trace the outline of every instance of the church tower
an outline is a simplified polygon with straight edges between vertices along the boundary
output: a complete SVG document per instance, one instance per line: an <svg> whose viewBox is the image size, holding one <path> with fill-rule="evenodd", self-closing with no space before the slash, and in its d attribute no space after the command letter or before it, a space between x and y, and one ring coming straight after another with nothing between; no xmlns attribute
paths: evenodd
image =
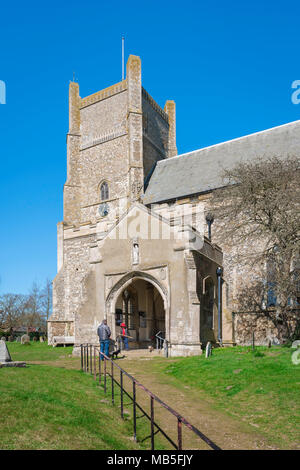
<svg viewBox="0 0 300 470"><path fill-rule="evenodd" d="M79 97L79 83L71 82L69 88L69 131L67 135L67 180L64 186L64 225L77 227L83 224L96 223L104 217L112 223L120 207L120 199L126 200L127 208L130 203L141 198L144 188L144 181L158 160L176 155L175 103L167 100L164 111L142 87L141 70L141 59L132 55L128 58L126 79L116 84L84 98Z"/></svg>
<svg viewBox="0 0 300 470"><path fill-rule="evenodd" d="M48 335L50 344L54 344L57 338L65 338L78 344L82 341L88 341L95 337L97 324L105 315L109 316L110 325L114 329L114 317L115 313L111 314L112 307L105 297L111 288L109 273L136 268L142 259L143 247L141 243L129 238L114 241L110 247L108 234L126 215L138 205L147 212L146 206L137 203L143 201L145 179L151 174L157 162L177 154L175 131L175 102L167 101L163 110L142 86L141 61L139 57L131 55L128 60L125 79L120 82L84 98L80 96L79 83L71 82L69 86L69 130L67 136L67 179L64 186L64 212L63 221L58 224L57 274L53 283L53 313L48 323ZM140 298L149 298L149 304L153 305L150 289ZM139 255L132 258L133 248L137 248ZM154 249L160 264L159 250Z"/></svg>

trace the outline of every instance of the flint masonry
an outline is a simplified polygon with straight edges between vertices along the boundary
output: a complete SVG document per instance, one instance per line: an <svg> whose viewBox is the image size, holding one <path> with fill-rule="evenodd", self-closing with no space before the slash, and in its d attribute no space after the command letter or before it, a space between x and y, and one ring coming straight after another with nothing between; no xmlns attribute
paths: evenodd
<svg viewBox="0 0 300 470"><path fill-rule="evenodd" d="M131 347L148 347L158 332L168 340L170 355L185 355L198 354L208 341L230 345L236 342L247 343L249 334L234 324L231 306L239 286L239 276L244 275L245 268L232 263L231 252L217 239L209 239L204 216L207 212L211 192L222 185L221 168L232 166L241 159L250 159L259 154L270 155L274 152L285 154L292 153L300 149L300 125L299 121L182 155L177 156L175 102L168 99L163 110L142 86L141 59L132 55L128 59L125 80L85 98L80 97L78 83L71 82L69 89L69 131L67 135L67 178L64 188L64 220L58 223L57 274L53 283L53 313L48 322L48 339L51 344L56 336L73 339L76 355L82 342L97 343L97 325L106 317L114 339L119 331L119 324L125 320L132 338ZM263 324L264 337L273 333L269 324Z"/></svg>

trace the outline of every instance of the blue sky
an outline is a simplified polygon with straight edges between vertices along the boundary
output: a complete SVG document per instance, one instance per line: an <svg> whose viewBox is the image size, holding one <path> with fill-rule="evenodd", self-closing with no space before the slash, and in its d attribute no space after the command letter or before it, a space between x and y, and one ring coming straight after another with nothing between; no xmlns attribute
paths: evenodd
<svg viewBox="0 0 300 470"><path fill-rule="evenodd" d="M153 1L149 2L133 1L54 1L48 2L2 2L0 13L0 80L6 81L6 105L0 104L0 154L1 158L0 187L1 226L0 237L0 292L26 292L33 282L43 282L47 277L51 279L56 275L56 223L63 218L63 186L66 176L66 133L68 129L68 84L75 72L80 85L80 93L83 97L119 81L121 77L121 35L126 35L125 54L139 55L142 60L143 85L160 105L164 105L166 99L175 99L177 107L177 150L182 153L299 119L300 105L291 104L292 82L300 79L299 42L299 28L300 6L298 2L250 1Z"/></svg>

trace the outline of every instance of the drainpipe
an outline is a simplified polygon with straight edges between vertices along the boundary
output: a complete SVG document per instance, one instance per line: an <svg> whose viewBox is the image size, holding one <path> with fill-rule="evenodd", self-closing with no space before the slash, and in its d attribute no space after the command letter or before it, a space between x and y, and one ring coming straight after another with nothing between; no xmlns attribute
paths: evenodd
<svg viewBox="0 0 300 470"><path fill-rule="evenodd" d="M221 304L222 284L222 268L220 267L218 267L216 272L218 280L218 341L222 347L222 336L221 317L222 313L221 308Z"/></svg>

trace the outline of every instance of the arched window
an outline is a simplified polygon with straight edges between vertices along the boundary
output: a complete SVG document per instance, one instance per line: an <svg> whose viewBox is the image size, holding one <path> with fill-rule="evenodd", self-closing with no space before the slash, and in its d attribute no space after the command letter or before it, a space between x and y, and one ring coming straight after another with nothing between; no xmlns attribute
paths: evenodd
<svg viewBox="0 0 300 470"><path fill-rule="evenodd" d="M107 182L103 182L101 185L100 190L100 197L102 201L105 200L109 199L109 188Z"/></svg>

